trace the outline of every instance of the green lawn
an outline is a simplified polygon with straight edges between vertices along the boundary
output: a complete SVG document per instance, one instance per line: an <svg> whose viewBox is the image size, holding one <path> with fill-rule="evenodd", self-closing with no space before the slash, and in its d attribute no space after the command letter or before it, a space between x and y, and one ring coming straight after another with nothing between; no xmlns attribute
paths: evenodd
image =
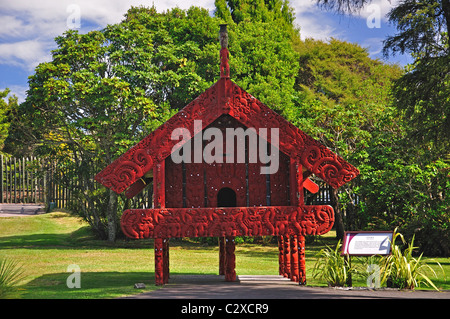
<svg viewBox="0 0 450 319"><path fill-rule="evenodd" d="M22 217L0 218L0 256L18 261L23 267L25 276L20 285L17 298L41 298L45 299L56 298L113 298L158 289L154 284L154 260L152 240L128 241L118 241L113 245L106 242L93 239L86 224L79 219L64 213L56 212L50 214ZM218 274L218 246L178 240L172 240L170 250L170 270L172 275L181 274ZM238 275L261 274L273 275L278 273L278 248L274 245L239 244L236 248L236 271ZM331 233L307 244L306 252L307 280L308 285L327 285L312 278L311 270L315 262L315 254L326 245L336 245L335 234ZM79 265L81 272L81 288L68 289L66 282L71 273L67 271L68 265ZM441 289L450 289L448 282L441 272L437 272L440 277L435 281ZM438 258L446 273L450 274L450 258ZM133 287L136 282L143 282L148 287L144 290L137 290ZM354 285L365 285L364 279L355 278Z"/></svg>

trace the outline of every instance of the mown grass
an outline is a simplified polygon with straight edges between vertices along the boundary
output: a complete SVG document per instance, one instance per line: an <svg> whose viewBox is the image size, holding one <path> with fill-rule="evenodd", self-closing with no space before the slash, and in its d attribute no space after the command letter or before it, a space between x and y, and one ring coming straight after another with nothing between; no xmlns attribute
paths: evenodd
<svg viewBox="0 0 450 319"><path fill-rule="evenodd" d="M93 299L113 298L158 289L154 284L154 257L152 240L120 240L113 244L94 239L87 225L80 219L63 212L57 212L48 214L25 217L0 217L0 256L12 259L20 263L24 270L24 277L15 296L17 298L33 299L37 298L48 299L88 298ZM218 245L209 245L183 240L171 240L170 253L170 267L171 275L184 274L217 274L219 261ZM238 275L278 275L278 249L275 245L239 244L236 248L236 271ZM324 236L317 237L313 242L307 242L306 257L307 285L324 286L327 284L312 278L311 271L316 260L316 254L327 245L333 246L337 243L332 232ZM81 288L67 288L66 280L72 273L68 271L68 265L77 265L81 271ZM442 289L450 289L445 276L439 271L436 264L432 264L440 277L434 282ZM450 273L450 258L438 258L446 273ZM354 286L366 286L365 278L353 278ZM146 289L138 290L133 287L136 282L146 283Z"/></svg>

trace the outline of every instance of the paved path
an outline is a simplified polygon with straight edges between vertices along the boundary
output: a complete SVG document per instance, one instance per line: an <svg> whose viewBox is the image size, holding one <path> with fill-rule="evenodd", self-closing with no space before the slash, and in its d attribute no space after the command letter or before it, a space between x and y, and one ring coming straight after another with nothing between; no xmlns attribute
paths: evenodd
<svg viewBox="0 0 450 319"><path fill-rule="evenodd" d="M0 217L5 217L26 216L30 216L42 213L44 212L44 207L43 205L35 204L0 204Z"/></svg>
<svg viewBox="0 0 450 319"><path fill-rule="evenodd" d="M195 275L189 276L173 275L168 284L162 288L154 291L129 297L126 299L351 299L355 298L362 299L450 299L450 291L441 292L431 291L400 291L392 289L384 289L374 290L357 288L351 289L339 289L324 287L317 287L301 286L287 279L280 276L238 276L238 282L224 282L224 276L209 275L205 276Z"/></svg>

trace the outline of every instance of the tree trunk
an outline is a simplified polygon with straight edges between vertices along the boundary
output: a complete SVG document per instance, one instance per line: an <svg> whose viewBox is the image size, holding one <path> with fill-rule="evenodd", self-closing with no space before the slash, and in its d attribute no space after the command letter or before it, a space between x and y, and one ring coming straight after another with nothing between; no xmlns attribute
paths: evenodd
<svg viewBox="0 0 450 319"><path fill-rule="evenodd" d="M109 243L110 242L114 242L116 238L117 226L117 214L118 200L118 196L114 191L110 190L109 189L110 194L109 195L109 200L107 208L108 236L107 234Z"/></svg>
<svg viewBox="0 0 450 319"><path fill-rule="evenodd" d="M445 16L446 24L447 28L448 36L450 36L450 0L443 0L442 3L442 7L444 18Z"/></svg>
<svg viewBox="0 0 450 319"><path fill-rule="evenodd" d="M340 239L341 241L343 238L345 229L344 226L342 214L340 206L338 199L338 190L333 188L331 191L331 200L335 215L335 220L336 238Z"/></svg>

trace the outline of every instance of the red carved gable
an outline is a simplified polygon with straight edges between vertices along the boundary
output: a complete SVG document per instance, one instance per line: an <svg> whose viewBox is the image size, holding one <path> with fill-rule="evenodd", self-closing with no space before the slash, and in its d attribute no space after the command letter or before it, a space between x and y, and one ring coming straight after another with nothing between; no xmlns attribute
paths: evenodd
<svg viewBox="0 0 450 319"><path fill-rule="evenodd" d="M176 128L186 128L194 137L194 120L202 120L202 130L222 115L228 114L247 127L254 127L257 131L261 128L279 128L279 150L291 158L298 159L305 169L323 180L334 188L339 187L356 177L360 173L356 168L296 127L231 81L228 77L222 77L213 85L162 125L108 166L95 177L98 182L120 194L137 182L145 186L141 179L156 163L160 163L171 154L173 147L177 144L181 145L179 140L172 140L171 135ZM270 142L270 137L266 140Z"/></svg>

